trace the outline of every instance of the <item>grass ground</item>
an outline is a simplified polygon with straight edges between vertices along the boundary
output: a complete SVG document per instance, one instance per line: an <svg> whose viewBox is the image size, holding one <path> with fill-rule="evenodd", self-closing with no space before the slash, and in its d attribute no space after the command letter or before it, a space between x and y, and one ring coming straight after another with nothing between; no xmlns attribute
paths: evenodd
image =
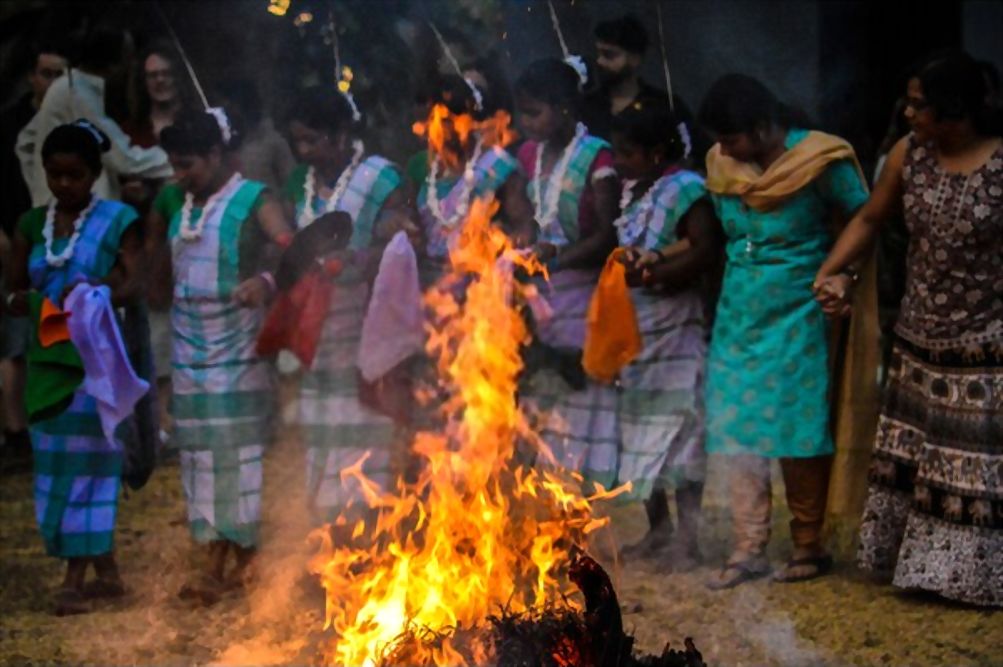
<svg viewBox="0 0 1003 667"><path fill-rule="evenodd" d="M266 470L265 521L262 583L247 596L232 594L212 609L193 608L175 598L177 590L202 556L189 543L177 467L161 467L147 487L122 499L117 537L118 556L130 593L125 599L99 604L90 615L58 619L48 614L50 593L61 577L61 563L45 557L34 525L30 475L0 477L0 665L123 665L302 664L305 647L324 621L320 601L297 587L305 558L299 455L289 444L286 451L273 451ZM627 627L635 633L640 650L657 653L667 641L694 636L709 665L861 665L918 666L1003 665L1003 614L907 594L865 580L844 562L833 575L806 584L780 585L761 580L730 591L710 592L701 583L726 554L728 529L720 471L712 464L701 540L709 565L691 574L666 574L657 562L630 563L614 573ZM619 539L632 542L644 532L643 510L635 505L613 513ZM773 557L780 561L787 546L782 508L777 510Z"/></svg>

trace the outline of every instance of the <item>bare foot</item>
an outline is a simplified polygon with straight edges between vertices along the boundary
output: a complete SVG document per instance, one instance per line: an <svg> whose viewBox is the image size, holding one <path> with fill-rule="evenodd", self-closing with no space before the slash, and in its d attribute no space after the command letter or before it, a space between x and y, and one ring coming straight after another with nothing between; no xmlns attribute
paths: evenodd
<svg viewBox="0 0 1003 667"><path fill-rule="evenodd" d="M89 613L92 610L79 589L61 587L55 592L53 600L53 614L60 617L65 616Z"/></svg>
<svg viewBox="0 0 1003 667"><path fill-rule="evenodd" d="M621 557L627 560L632 560L652 557L672 544L673 529L671 522L666 521L649 531L640 541L625 547L621 550Z"/></svg>
<svg viewBox="0 0 1003 667"><path fill-rule="evenodd" d="M218 602L221 598L224 591L223 582L210 574L203 572L193 578L183 585L178 594L179 598L183 600L194 601L205 606L210 606Z"/></svg>

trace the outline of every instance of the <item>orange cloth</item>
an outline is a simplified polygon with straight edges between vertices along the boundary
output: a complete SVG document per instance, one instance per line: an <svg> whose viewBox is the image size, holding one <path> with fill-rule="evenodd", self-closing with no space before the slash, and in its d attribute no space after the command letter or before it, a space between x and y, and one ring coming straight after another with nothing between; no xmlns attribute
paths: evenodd
<svg viewBox="0 0 1003 667"><path fill-rule="evenodd" d="M40 343L43 348L49 348L56 344L71 341L67 324L70 312L64 311L53 303L49 298L45 298L42 302L38 327L38 335Z"/></svg>
<svg viewBox="0 0 1003 667"><path fill-rule="evenodd" d="M820 176L831 163L844 159L852 160L858 171L862 172L852 147L844 139L817 131L810 131L805 138L784 153L764 171L756 164L737 161L721 153L720 144L715 144L708 153L706 160L707 172L706 187L712 193L726 195L738 195L746 205L758 211L768 211L778 206Z"/></svg>
<svg viewBox="0 0 1003 667"><path fill-rule="evenodd" d="M585 341L582 362L585 372L594 379L608 383L613 381L621 369L635 359L642 349L642 340L637 322L636 315L626 280L626 269L619 259L625 250L617 249L612 252L608 258L590 302L587 313Z"/></svg>

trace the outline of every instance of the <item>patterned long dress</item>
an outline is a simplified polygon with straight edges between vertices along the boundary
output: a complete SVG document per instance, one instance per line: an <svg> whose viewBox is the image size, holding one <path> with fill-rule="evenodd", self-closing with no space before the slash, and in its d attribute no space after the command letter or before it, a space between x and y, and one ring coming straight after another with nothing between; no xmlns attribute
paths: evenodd
<svg viewBox="0 0 1003 667"><path fill-rule="evenodd" d="M254 230L244 230L253 221L265 185L235 177L219 194L209 211L194 207L190 216L193 224L207 214L201 238L193 241L183 240L179 234L184 192L174 184L164 188L153 206L169 222L168 237L171 246L174 283L171 317L173 336L171 409L174 420L174 440L179 448L182 483L187 501L191 535L199 544L223 539L247 548L257 545L263 472L262 455L271 438L274 394L272 367L255 353L256 338L263 322L264 309L239 307L230 296L241 281L242 257L248 250L241 240Z"/></svg>
<svg viewBox="0 0 1003 667"><path fill-rule="evenodd" d="M522 401L529 409L539 415L537 430L562 468L583 474L584 478L610 488L616 481L620 436L617 421L617 391L611 386L588 380L585 389L574 391L554 370L546 369L535 373ZM575 242L586 235L594 221L590 203L594 196L591 186L594 180L611 174L612 157L608 143L586 134L576 147L561 185L557 215L539 230L539 240L563 247ZM586 312L602 267L598 266L593 269L568 269L550 274L550 283L540 288L555 314L550 320L537 324L536 334L546 345L579 351L584 347ZM536 143L527 141L520 150L520 162L529 179L526 192L532 202L536 196L534 184ZM549 178L545 173L541 179L540 201L546 201Z"/></svg>
<svg viewBox="0 0 1003 667"><path fill-rule="evenodd" d="M399 438L393 420L360 402L357 364L362 326L370 296L370 286L361 272L349 266L335 281L328 317L324 324L315 359L301 379L299 398L299 419L307 451L306 457L308 497L314 521L329 522L351 501L361 499L355 480L342 482L339 472L369 453L362 472L384 489L393 481L394 451ZM360 256L371 251L374 226L387 199L400 186L401 178L395 166L379 156L370 156L358 166L334 209L348 213L353 220L353 233L348 246ZM305 166L294 171L286 190L287 197L295 204L298 226L303 222ZM318 217L329 203L316 194L310 204Z"/></svg>
<svg viewBox="0 0 1003 667"><path fill-rule="evenodd" d="M617 411L621 436L617 483L632 482L635 497L648 498L653 487L670 487L682 481L703 481L707 456L704 451L703 384L707 344L707 331L701 294L695 287L667 294L636 286L630 291L643 341L642 353L621 372ZM675 171L661 177L650 187L650 207L644 203L647 196L635 198L618 220L617 230L619 246L658 250L678 241L677 225L693 204L707 196L702 177L690 171Z"/></svg>
<svg viewBox="0 0 1003 667"><path fill-rule="evenodd" d="M862 523L859 562L866 570L893 571L895 586L929 590L949 598L986 606L1003 606L1003 146L980 168L968 175L946 172L939 166L933 149L911 140L903 167L905 220L910 234L906 288L896 328L889 379L870 471L870 488Z"/></svg>
<svg viewBox="0 0 1003 667"><path fill-rule="evenodd" d="M867 200L868 193L851 160L833 161L818 178L771 211L761 212L747 207L738 196L711 195L726 236L726 267L708 355L706 403L708 453L800 458L820 456L833 453L828 404L829 381L826 319L812 292L812 282L832 243L831 214L835 209L848 217ZM789 130L784 147L791 149L808 134L803 130Z"/></svg>
<svg viewBox="0 0 1003 667"><path fill-rule="evenodd" d="M119 431L111 442L104 436L95 398L78 389L66 410L56 417L37 423L30 428L34 457L36 517L48 554L62 558L99 556L111 552L124 455ZM41 292L55 303L61 303L64 287L81 279L98 280L105 278L115 265L122 235L138 216L134 209L119 202L102 200L94 208L84 223L72 257L61 267L49 266L45 258L45 243L42 234L46 213L46 207L32 209L19 219L19 231L32 245L29 259L29 275L32 288ZM53 249L57 254L66 248L68 237L53 241Z"/></svg>

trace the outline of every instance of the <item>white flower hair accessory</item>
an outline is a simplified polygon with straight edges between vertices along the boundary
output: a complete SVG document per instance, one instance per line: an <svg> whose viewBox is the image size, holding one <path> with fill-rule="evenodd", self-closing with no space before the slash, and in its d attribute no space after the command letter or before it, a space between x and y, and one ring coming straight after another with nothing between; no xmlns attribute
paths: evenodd
<svg viewBox="0 0 1003 667"><path fill-rule="evenodd" d="M479 112L483 110L483 96L480 90L473 81L473 80L468 77L464 77L465 82L469 88L473 96L475 104L475 110Z"/></svg>
<svg viewBox="0 0 1003 667"><path fill-rule="evenodd" d="M97 127L88 120L83 118L80 118L71 124L87 131L94 139L99 148L104 148L105 137Z"/></svg>
<svg viewBox="0 0 1003 667"><path fill-rule="evenodd" d="M574 69L579 79L579 90L583 90L588 81L588 72L586 64L581 56L572 54L565 57L563 61L573 69Z"/></svg>
<svg viewBox="0 0 1003 667"><path fill-rule="evenodd" d="M223 107L210 107L205 110L214 117L218 125L222 135L224 145L228 147L233 137L234 133L228 117Z"/></svg>
<svg viewBox="0 0 1003 667"><path fill-rule="evenodd" d="M352 113L352 118L353 122L358 123L362 120L362 114L351 92L347 90L341 90L339 87L339 91L350 105Z"/></svg>
<svg viewBox="0 0 1003 667"><path fill-rule="evenodd" d="M677 126L677 130L684 147L683 159L690 157L692 150L692 139L685 122L680 122Z"/></svg>

